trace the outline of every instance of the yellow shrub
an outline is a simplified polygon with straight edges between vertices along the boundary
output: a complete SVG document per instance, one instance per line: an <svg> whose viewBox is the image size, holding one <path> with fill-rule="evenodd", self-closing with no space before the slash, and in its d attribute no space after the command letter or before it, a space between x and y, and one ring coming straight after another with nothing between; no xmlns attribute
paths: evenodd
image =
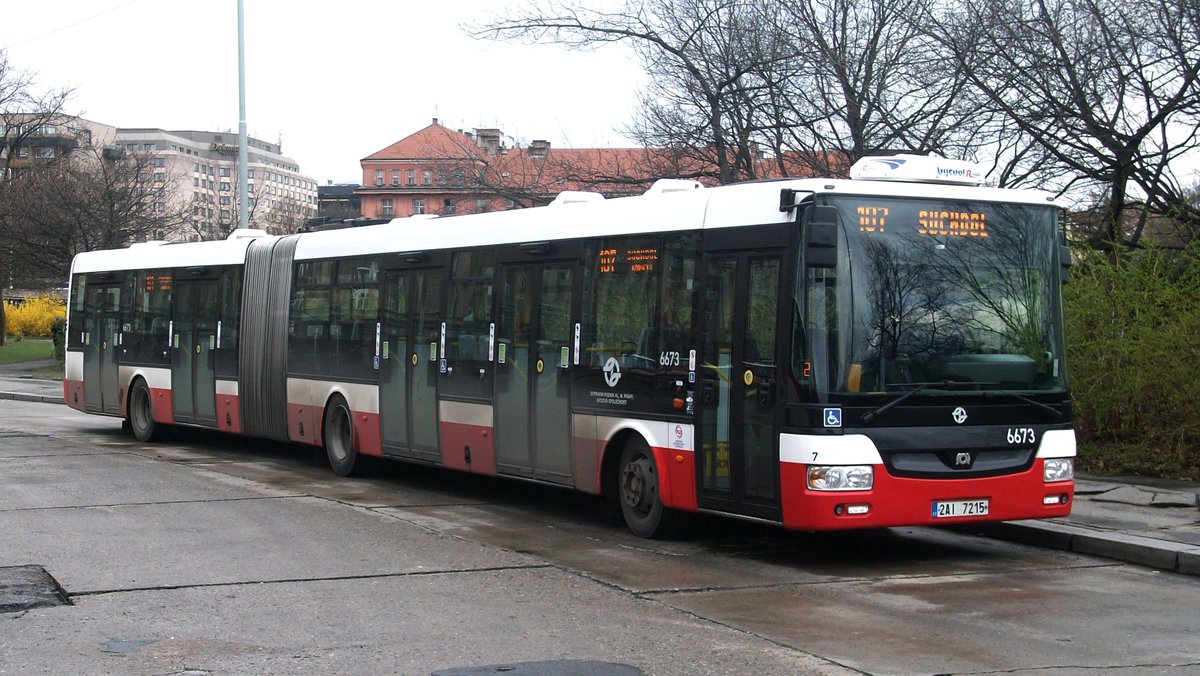
<svg viewBox="0 0 1200 676"><path fill-rule="evenodd" d="M9 306L6 309L7 329L10 334L18 336L34 336L49 337L51 333L51 328L56 318L65 317L66 311L65 302L57 297L46 294L39 294L25 300L23 304L17 307Z"/></svg>

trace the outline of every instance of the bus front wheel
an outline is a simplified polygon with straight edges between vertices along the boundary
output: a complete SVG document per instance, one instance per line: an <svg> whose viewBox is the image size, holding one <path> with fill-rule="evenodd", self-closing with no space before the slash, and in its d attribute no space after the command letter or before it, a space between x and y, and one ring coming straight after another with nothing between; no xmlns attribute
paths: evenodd
<svg viewBox="0 0 1200 676"><path fill-rule="evenodd" d="M652 538L663 538L673 533L677 527L679 514L663 506L659 491L660 477L655 460L647 443L642 438L638 437L627 442L622 453L618 474L618 497L624 519L630 531L639 537Z"/></svg>
<svg viewBox="0 0 1200 676"><path fill-rule="evenodd" d="M352 414L344 398L339 395L334 397L326 408L324 418L324 444L330 465L334 472L341 476L353 476L358 472L362 463L358 453L354 450Z"/></svg>

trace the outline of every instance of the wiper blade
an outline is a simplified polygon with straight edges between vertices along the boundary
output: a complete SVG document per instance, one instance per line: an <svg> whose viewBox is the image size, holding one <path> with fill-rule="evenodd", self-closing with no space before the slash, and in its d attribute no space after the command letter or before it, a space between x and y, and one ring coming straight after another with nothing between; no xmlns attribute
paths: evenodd
<svg viewBox="0 0 1200 676"><path fill-rule="evenodd" d="M916 386L911 390L901 395L895 399L867 412L860 417L860 422L867 423L902 403L914 395L932 386L939 386L943 387L971 385L975 386L986 384L968 381L941 380L929 382L911 383L903 383L901 384Z"/></svg>
<svg viewBox="0 0 1200 676"><path fill-rule="evenodd" d="M1063 418L1063 413L1057 409L1051 406L1014 392L994 391L988 391L983 394L987 397L994 397L1005 396L1015 398L1040 410L1047 413L1057 420Z"/></svg>

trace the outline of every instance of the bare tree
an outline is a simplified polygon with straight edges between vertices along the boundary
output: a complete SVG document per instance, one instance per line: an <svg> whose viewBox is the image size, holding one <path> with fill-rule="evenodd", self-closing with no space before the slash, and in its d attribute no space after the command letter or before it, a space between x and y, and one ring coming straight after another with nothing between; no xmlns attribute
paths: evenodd
<svg viewBox="0 0 1200 676"><path fill-rule="evenodd" d="M72 257L83 251L117 248L154 237L157 232L178 227L184 215L181 210L170 208L168 186L154 178L153 155L92 147L80 149L57 161L37 165L18 173L8 181L0 205L0 227L14 251L14 268L26 276L58 285L68 278Z"/></svg>
<svg viewBox="0 0 1200 676"><path fill-rule="evenodd" d="M0 179L10 176L14 164L21 156L23 147L27 152L30 139L37 136L46 125L53 124L64 117L63 109L73 92L70 88L54 89L42 91L37 87L34 74L24 71L20 71L10 65L6 51L0 49L0 157L3 161L3 170L0 174Z"/></svg>
<svg viewBox="0 0 1200 676"><path fill-rule="evenodd" d="M27 145L28 140L39 133L47 125L61 117L63 109L73 91L69 88L41 90L37 87L33 73L18 70L10 64L6 50L0 50L0 199L4 198L8 190L7 180L12 176L14 166L22 156L31 154ZM7 338L4 292L11 282L14 258L11 246L0 245L0 345L5 345ZM0 242L13 241L0 230Z"/></svg>
<svg viewBox="0 0 1200 676"><path fill-rule="evenodd" d="M797 76L800 53L785 31L781 3L776 0L711 1L697 4L671 0L642 4L640 11L653 13L657 35L674 36L663 44L642 39L634 46L647 68L650 83L641 96L641 110L628 132L647 147L661 147L675 152L680 178L712 178L722 183L759 178L766 172L788 174L787 163L764 164L764 151L774 150L775 159L783 158L781 143L783 130L789 125L788 82Z"/></svg>
<svg viewBox="0 0 1200 676"><path fill-rule="evenodd" d="M979 134L996 117L977 105L960 66L944 58L937 42L921 32L911 19L930 10L930 0L801 0L779 3L785 18L781 23L791 43L802 46L794 73L786 82L782 147L798 151L797 158L816 174L844 174L852 162L866 155L895 151L938 154L974 159Z"/></svg>
<svg viewBox="0 0 1200 676"><path fill-rule="evenodd" d="M250 220L252 226L258 227L274 234L291 234L297 232L311 214L307 211L303 210L299 204L291 200L273 200L268 204L267 196L260 196L252 200L250 208L251 214ZM235 222L226 235L239 225ZM261 220L255 221L256 214L262 214Z"/></svg>
<svg viewBox="0 0 1200 676"><path fill-rule="evenodd" d="M223 190L216 196L196 192L183 204L177 206L185 212L186 217L180 230L186 239L200 241L225 239L235 230L240 227L240 215L238 209L240 202L240 187L234 182L228 190ZM272 220L265 217L269 208L269 198L265 195L252 195L249 203L250 227L267 230L265 221ZM283 234L294 232L301 223L288 224L297 226ZM178 180L182 177L173 177L172 180Z"/></svg>
<svg viewBox="0 0 1200 676"><path fill-rule="evenodd" d="M710 176L721 183L772 175L844 175L853 161L867 154L898 150L972 157L982 129L997 117L971 100L965 75L957 63L940 57L938 43L920 30L910 19L927 11L929 0L628 0L619 11L599 11L577 2L539 2L470 30L478 37L557 43L578 48L592 48L615 41L631 44L650 75L639 112L628 133L646 146L674 150L683 176Z"/></svg>
<svg viewBox="0 0 1200 676"><path fill-rule="evenodd" d="M918 19L929 35L943 44L971 81L1017 132L1037 144L1028 157L1040 168L1028 176L1054 172L1068 177L1062 189L1102 188L1098 205L1105 213L1092 239L1098 247L1137 246L1150 214L1168 214L1192 223L1200 223L1200 210L1186 199L1186 191L1169 168L1183 156L1200 149L1200 4L1170 0L966 0L957 2L943 18L927 14Z"/></svg>
<svg viewBox="0 0 1200 676"><path fill-rule="evenodd" d="M740 109L734 104L739 98L764 96L762 84L753 77L750 66L763 58L783 58L779 55L762 56L751 38L755 27L747 24L747 17L766 13L770 0L629 0L621 11L603 12L577 2L533 3L507 17L492 17L488 23L467 29L478 37L554 43L581 49L595 48L608 43L626 42L634 48L652 76L651 89L643 95L644 112L632 131L646 145L660 145L701 153L698 161L716 166L715 178L722 183L753 177L750 139L755 133L753 116L730 115Z"/></svg>

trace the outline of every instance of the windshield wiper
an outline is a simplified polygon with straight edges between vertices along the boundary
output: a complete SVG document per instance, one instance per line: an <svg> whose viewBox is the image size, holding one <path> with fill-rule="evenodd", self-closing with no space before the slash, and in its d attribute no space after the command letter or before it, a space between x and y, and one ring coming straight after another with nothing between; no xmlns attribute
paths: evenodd
<svg viewBox="0 0 1200 676"><path fill-rule="evenodd" d="M1061 419L1063 416L1062 412L1051 406L1014 392L996 391L988 391L983 393L984 396L991 398L1003 396L1012 397L1032 406L1049 414L1055 419Z"/></svg>
<svg viewBox="0 0 1200 676"><path fill-rule="evenodd" d="M911 383L902 383L900 384L915 386L913 389L886 403L860 416L860 422L867 423L905 401L909 398L929 387L936 386L944 387L970 385L975 386L991 383L979 383L968 381L941 380L929 382Z"/></svg>

